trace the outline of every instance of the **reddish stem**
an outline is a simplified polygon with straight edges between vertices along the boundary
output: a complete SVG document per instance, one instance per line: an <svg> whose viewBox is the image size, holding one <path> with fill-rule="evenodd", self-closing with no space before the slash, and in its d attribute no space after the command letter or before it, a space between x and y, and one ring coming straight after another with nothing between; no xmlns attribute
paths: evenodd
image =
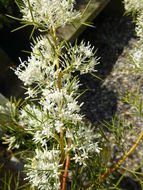
<svg viewBox="0 0 143 190"><path fill-rule="evenodd" d="M62 190L66 190L66 180L68 176L68 172L70 160L70 154L68 154L66 160L64 173L63 177L62 186ZM68 142L68 148L72 147L71 146L71 140L69 137Z"/></svg>

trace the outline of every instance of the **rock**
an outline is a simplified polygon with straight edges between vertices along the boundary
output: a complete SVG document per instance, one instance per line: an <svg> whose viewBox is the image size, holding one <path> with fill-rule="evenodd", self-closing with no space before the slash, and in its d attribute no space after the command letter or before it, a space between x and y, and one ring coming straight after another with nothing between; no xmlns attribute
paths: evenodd
<svg viewBox="0 0 143 190"><path fill-rule="evenodd" d="M0 105L2 105L2 106L6 104L7 103L7 99L0 93Z"/></svg>
<svg viewBox="0 0 143 190"><path fill-rule="evenodd" d="M64 28L60 28L58 31L59 36L60 36L67 41L73 42L83 31L86 27L85 23L90 23L103 9L110 1L111 0L89 0L91 1L83 0L76 0L77 4L76 7L78 11L79 9L82 15L81 19L79 19L75 21L71 24L67 24Z"/></svg>

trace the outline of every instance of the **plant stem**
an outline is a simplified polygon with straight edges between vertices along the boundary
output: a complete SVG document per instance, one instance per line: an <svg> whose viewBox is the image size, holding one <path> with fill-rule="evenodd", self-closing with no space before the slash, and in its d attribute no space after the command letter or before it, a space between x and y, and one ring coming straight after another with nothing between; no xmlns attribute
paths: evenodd
<svg viewBox="0 0 143 190"><path fill-rule="evenodd" d="M65 163L64 162L64 153L63 142L63 138L64 132L62 130L60 133L60 143L61 157L61 164Z"/></svg>
<svg viewBox="0 0 143 190"><path fill-rule="evenodd" d="M63 177L62 186L62 190L66 190L66 180L68 175L68 171L70 160L70 154L68 154L66 159L65 168L65 169ZM68 148L71 148L71 140L72 139L68 138Z"/></svg>
<svg viewBox="0 0 143 190"><path fill-rule="evenodd" d="M60 70L58 69L60 69L59 58L58 47L57 42L56 31L54 27L51 30L51 32L53 39L55 51L55 52L56 68L58 72L58 88L60 92L62 85L62 74ZM61 159L61 164L64 165L65 156L64 151L63 140L64 136L64 132L63 129L60 133L60 143ZM61 171L60 178L61 189L63 189L63 184L66 182L64 182L64 178L63 176ZM68 167L69 164L67 162L70 162L66 160L66 167ZM68 170L68 169L69 168L65 169L65 171ZM70 160L70 156L68 159ZM65 174L65 173L64 171L64 176ZM65 190L65 187L64 189Z"/></svg>
<svg viewBox="0 0 143 190"><path fill-rule="evenodd" d="M64 162L64 154L63 141L63 133L65 132L61 131L60 134L60 143L58 144L60 144L61 158L61 163L63 166ZM62 173L61 171L59 178L60 178L60 182L61 188L62 190L62 184L63 178ZM63 170L63 167L62 168Z"/></svg>
<svg viewBox="0 0 143 190"><path fill-rule="evenodd" d="M130 151L126 152L122 158L123 159L121 159L111 168L107 170L98 178L96 182L99 184L108 176L111 174L121 166L122 164L129 156L135 149L138 145L140 141L143 137L143 131L141 131L136 141L129 150ZM89 184L87 184L84 188L84 190L85 190L93 186L93 182L89 182Z"/></svg>
<svg viewBox="0 0 143 190"><path fill-rule="evenodd" d="M136 141L133 145L128 152L126 152L122 158L122 159L119 160L112 168L107 170L99 177L97 181L100 182L106 177L112 173L119 168L126 159L128 156L129 158L129 156L135 149L139 143L143 136L143 132L142 130L138 137Z"/></svg>
<svg viewBox="0 0 143 190"><path fill-rule="evenodd" d="M51 35L52 34L53 39L54 43L55 51L56 65L58 71L60 67L59 60L58 51L57 38L56 31L54 27L52 29ZM60 70L59 72L58 75L58 85L59 91L61 88L61 79L62 75Z"/></svg>

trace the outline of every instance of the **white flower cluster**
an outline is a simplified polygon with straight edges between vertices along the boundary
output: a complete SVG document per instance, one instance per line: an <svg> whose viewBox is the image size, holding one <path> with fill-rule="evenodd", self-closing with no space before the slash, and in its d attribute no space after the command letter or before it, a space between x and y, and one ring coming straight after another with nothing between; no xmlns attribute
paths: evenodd
<svg viewBox="0 0 143 190"><path fill-rule="evenodd" d="M131 59L132 57L134 67L139 68L139 69L143 67L143 44L142 46L143 42L143 1L141 0L124 0L124 2L125 8L127 12L135 12L137 14L136 19L136 34L139 40L138 39L138 44L140 44L139 46L137 45L131 53Z"/></svg>
<svg viewBox="0 0 143 190"><path fill-rule="evenodd" d="M48 78L48 80L53 80L54 75L57 75L55 74L54 73L54 65L50 67L46 67L50 64L53 64L54 58L55 60L54 54L52 48L52 44L50 44L48 39L45 37L39 37L35 43L36 43L35 47L34 45L31 46L32 50L31 56L27 59L29 60L27 61L22 62L20 59L21 63L20 66L19 66L15 72L15 73L19 78L21 80L24 82L24 85L30 85L33 83L38 83L43 84L45 80L45 76L49 77ZM47 70L50 69L52 70Z"/></svg>
<svg viewBox="0 0 143 190"><path fill-rule="evenodd" d="M143 8L143 4L142 0L124 0L125 9L127 12L138 11L142 10Z"/></svg>
<svg viewBox="0 0 143 190"><path fill-rule="evenodd" d="M51 27L57 28L63 26L68 22L70 22L80 16L79 12L75 11L74 12L74 8L75 0L35 0L23 0L24 5L23 5L21 10L23 14L23 20L26 21L34 23L35 25L39 25L43 26L48 29L53 28Z"/></svg>
<svg viewBox="0 0 143 190"><path fill-rule="evenodd" d="M33 184L39 188L37 189L44 190L59 190L60 188L60 182L59 177L60 173L59 171L60 163L59 165L60 159L60 154L59 150L45 150L47 149L42 150L36 149L34 158L31 161L30 159L31 163L29 166L28 163L25 167L27 171L27 179Z"/></svg>
<svg viewBox="0 0 143 190"><path fill-rule="evenodd" d="M130 53L130 55L132 59L133 63L133 67L136 68L143 68L143 44L140 44L140 46L137 46L134 48L133 49Z"/></svg>
<svg viewBox="0 0 143 190"><path fill-rule="evenodd" d="M24 82L24 85L30 85L33 83L40 83L40 85L45 84L45 80L46 81L46 85L51 88L53 86L54 80L52 79L57 79L57 74L60 70L55 71L56 62L55 58L55 54L53 51L53 43L52 39L48 39L45 35L44 37L37 38L36 44L34 47L32 44L32 51L31 55L28 59L28 61L21 62L20 66L19 66L15 72L15 73L19 78L21 80ZM93 48L89 43L89 41L87 45L83 42L82 41L80 45L75 45L75 48L70 45L67 47L62 47L67 49L67 54L61 52L59 47L58 46L61 59L59 61L62 66L65 70L66 74L66 76L64 72L63 80L64 86L68 84L71 77L71 72L80 71L81 74L89 73L97 71L93 68L98 64L98 60L95 56L94 58ZM34 94L34 91L29 90L28 94Z"/></svg>
<svg viewBox="0 0 143 190"><path fill-rule="evenodd" d="M79 83L76 79L72 79L71 73L79 70L83 73L92 72L96 71L93 69L98 62L97 59L93 57L93 49L89 43L88 43L87 47L83 42L78 46L72 48L70 44L66 58L64 53L60 55L63 60L60 60L60 63L63 67L64 71L59 70L55 71L55 66L54 62L55 56L52 51L51 42L49 45L49 41L46 37L38 38L36 45L32 47L33 52L31 53L31 57L29 57L27 62L22 62L15 72L15 74L25 83L23 84L27 86L34 84L38 85L34 88L28 87L26 94L31 98L35 97L40 92L36 89L40 89L41 97L39 104L43 107L40 109L34 105L27 104L25 108L21 110L21 113L19 117L20 125L27 126L27 130L35 130L35 134L38 139L43 139L47 136L52 135L55 129L59 134L61 130L65 130L65 124L67 123L74 126L78 123L82 121L82 116L79 114L81 105L79 105L76 99L77 91L79 87ZM61 89L59 89L56 83L58 83L58 71L64 72L68 68L69 68L68 72L65 72L61 80L62 80ZM43 122L42 118L49 118ZM37 131L39 135L40 133L40 138L38 138ZM34 136L35 141L40 142L35 138ZM49 131L47 135L47 130ZM43 138L41 138L42 134ZM55 126L55 128L52 127Z"/></svg>
<svg viewBox="0 0 143 190"><path fill-rule="evenodd" d="M136 33L138 37L139 37L142 42L143 42L143 8L142 6L142 10L141 8L142 12L141 10L137 17L136 24Z"/></svg>
<svg viewBox="0 0 143 190"><path fill-rule="evenodd" d="M27 174L29 181L36 187L42 190L59 189L61 184L60 175L64 169L64 165L66 160L66 155L70 152L72 164L76 165L86 166L87 160L93 155L99 153L100 149L98 146L98 136L83 120L83 116L80 112L80 108L83 103L79 104L77 99L80 95L78 91L79 88L78 73L83 74L95 72L95 67L98 63L98 59L94 57L93 47L88 43L87 44L82 41L79 45L76 42L74 47L66 42L59 42L56 36L56 28L65 25L65 23L78 16L80 13L75 12L73 6L76 0L23 0L23 5L21 10L23 14L23 19L34 24L43 25L45 29L49 29L49 34L44 36L38 37L31 46L32 51L27 61L20 60L21 63L15 72L19 79L23 81L24 85L27 89L26 94L28 101L20 107L19 113L17 117L17 122L24 130L24 132L30 134L32 137L33 142L37 148L33 157L29 158L29 162L26 166ZM69 137L71 141L70 148L68 143ZM11 140L15 141L14 136Z"/></svg>
<svg viewBox="0 0 143 190"><path fill-rule="evenodd" d="M8 144L8 150L11 150L11 148L17 149L21 147L20 146L18 142L17 141L16 137L15 136L7 135L6 135L2 138L5 140L5 144Z"/></svg>
<svg viewBox="0 0 143 190"><path fill-rule="evenodd" d="M91 73L91 72L95 72L97 70L94 70L96 64L97 66L98 62L98 58L97 58L93 55L96 53L93 53L94 47L91 47L90 43L84 44L86 43L82 41L79 45L75 45L75 47L71 47L73 46L68 47L68 52L67 54L69 55L68 59L69 57L72 61L72 70L79 70L80 72L80 74ZM65 58L67 65L69 64L69 60L66 60ZM71 64L71 61L70 62Z"/></svg>
<svg viewBox="0 0 143 190"><path fill-rule="evenodd" d="M33 141L38 144L43 148L46 146L48 141L52 140L56 145L59 142L58 137L62 131L66 131L66 138L71 138L72 142L73 142L70 149L73 155L72 161L73 160L81 165L86 165L87 159L90 159L90 154L98 153L100 149L97 143L98 139L96 134L83 123L83 117L80 113L80 109L81 105L78 104L77 100L79 84L77 77L73 77L72 72L79 71L83 74L89 72L94 72L94 66L99 63L94 57L93 49L88 42L87 47L83 41L79 46L71 47L73 46L69 45L70 48L63 46L63 48L68 50L66 56L58 47L58 60L61 67L57 68L56 56L51 49L54 48L53 41L45 39L47 37L42 37L37 40L36 46L32 45L32 49L33 51L27 62L22 62L15 72L28 88L26 94L28 94L28 98L38 97L37 106L34 103L28 104L20 110L20 114L18 118L20 125L33 134ZM50 189L50 187L40 185L40 181L46 181L47 172L42 174L42 169L38 175L36 169L28 173L30 181L39 188L44 189ZM50 155L52 151L47 149L44 154ZM68 151L65 144L65 155ZM43 172L46 170L43 164ZM59 82L59 76L61 77ZM50 178L53 175L49 175ZM31 163L33 166L33 161Z"/></svg>
<svg viewBox="0 0 143 190"><path fill-rule="evenodd" d="M100 149L98 145L98 140L100 137L99 135L95 134L94 130L89 126L85 127L86 126L80 126L79 130L75 132L77 133L77 134L73 136L75 144L73 145L74 155L72 159L76 161L74 162L77 163L80 165L85 165L86 167L86 162L87 162L89 158L90 160L90 156L95 155L95 153L99 153L100 151Z"/></svg>

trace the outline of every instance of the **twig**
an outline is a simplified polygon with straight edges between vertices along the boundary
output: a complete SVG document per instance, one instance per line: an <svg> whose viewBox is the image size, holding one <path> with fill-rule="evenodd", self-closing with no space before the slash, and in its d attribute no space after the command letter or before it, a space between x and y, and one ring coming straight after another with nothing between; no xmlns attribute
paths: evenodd
<svg viewBox="0 0 143 190"><path fill-rule="evenodd" d="M62 186L62 190L66 190L66 180L68 175L68 171L70 160L70 154L68 154L66 160L64 173L63 177ZM72 139L68 138L68 148L72 147L71 146L71 140Z"/></svg>
<svg viewBox="0 0 143 190"><path fill-rule="evenodd" d="M128 152L126 152L122 158L122 159L119 160L112 168L105 171L96 181L97 184L100 184L105 178L111 174L121 166L122 164L129 156L135 149L138 145L140 141L143 137L143 132L142 130L138 137L136 141L132 146ZM93 183L91 182L88 183L90 184L86 184L88 185L84 187L84 190L88 189L88 188L93 186Z"/></svg>
<svg viewBox="0 0 143 190"><path fill-rule="evenodd" d="M112 173L119 168L126 159L128 156L129 158L129 156L135 149L139 143L143 136L143 132L142 130L136 141L133 145L128 152L126 152L122 158L122 159L119 160L112 168L107 170L99 177L97 181L100 182L106 177Z"/></svg>
<svg viewBox="0 0 143 190"><path fill-rule="evenodd" d="M64 136L63 131L61 131L60 134L60 143L61 157L61 164L65 163L64 162L64 154L63 141L63 134Z"/></svg>

